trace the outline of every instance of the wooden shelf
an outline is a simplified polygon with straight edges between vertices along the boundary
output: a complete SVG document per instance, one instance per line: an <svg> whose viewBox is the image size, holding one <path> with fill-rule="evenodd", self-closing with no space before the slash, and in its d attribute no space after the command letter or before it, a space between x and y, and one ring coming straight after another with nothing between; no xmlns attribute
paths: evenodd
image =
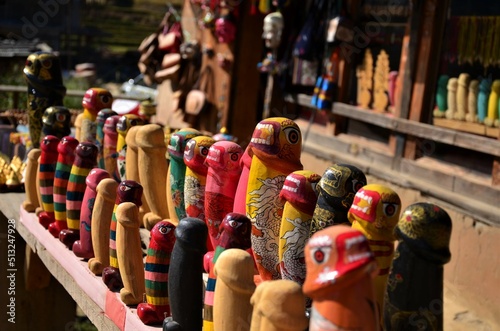
<svg viewBox="0 0 500 331"><path fill-rule="evenodd" d="M440 127L466 132L478 135L481 135L493 138L499 138L499 128L494 128L488 127L483 124L452 120L444 118L436 118L436 116L433 120L434 125Z"/></svg>

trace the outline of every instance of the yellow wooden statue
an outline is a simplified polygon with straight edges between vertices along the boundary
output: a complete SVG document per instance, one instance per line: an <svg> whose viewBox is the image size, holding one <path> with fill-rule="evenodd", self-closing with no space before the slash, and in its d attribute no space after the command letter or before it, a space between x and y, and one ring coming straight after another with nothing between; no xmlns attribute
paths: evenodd
<svg viewBox="0 0 500 331"><path fill-rule="evenodd" d="M485 125L491 127L499 127L499 109L500 87L500 80L494 80L491 89L488 102L488 112L487 116L484 120Z"/></svg>

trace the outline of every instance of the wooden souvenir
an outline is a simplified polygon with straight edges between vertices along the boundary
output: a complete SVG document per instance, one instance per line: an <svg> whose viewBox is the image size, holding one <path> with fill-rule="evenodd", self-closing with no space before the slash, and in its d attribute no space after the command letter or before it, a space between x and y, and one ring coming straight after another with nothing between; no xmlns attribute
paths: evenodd
<svg viewBox="0 0 500 331"><path fill-rule="evenodd" d="M233 211L242 214L246 214L246 196L248 185L248 180L250 168L252 160L252 154L251 150L249 146L247 146L240 160L241 173L239 178L237 187L236 192L234 198Z"/></svg>
<svg viewBox="0 0 500 331"><path fill-rule="evenodd" d="M166 189L170 220L174 225L178 224L180 220L186 217L184 194L184 186L186 167L183 158L185 148L188 141L195 136L200 136L201 134L198 130L187 128L188 129L183 129L171 135L168 147L167 148L170 158L170 164L168 168L168 184Z"/></svg>
<svg viewBox="0 0 500 331"><path fill-rule="evenodd" d="M372 100L373 78L373 57L370 49L366 48L365 52L361 66L357 68L358 86L358 93L357 97L358 105L363 108L369 108Z"/></svg>
<svg viewBox="0 0 500 331"><path fill-rule="evenodd" d="M117 124L121 116L113 115L106 119L103 130L104 134L103 149L104 169L117 181L120 182L120 177L118 172L117 163L117 147L118 133L116 129Z"/></svg>
<svg viewBox="0 0 500 331"><path fill-rule="evenodd" d="M394 228L398 222L401 209L401 201L397 193L388 187L377 184L369 184L360 189L356 194L352 205L348 214L349 220L352 224L352 228L356 229L363 233L368 240L369 247L373 253L379 269L377 277L373 279L375 290L375 297L379 313L382 314L387 281L394 253L394 241L396 240L393 233Z"/></svg>
<svg viewBox="0 0 500 331"><path fill-rule="evenodd" d="M99 149L98 158L97 163L98 161L98 167L105 170L105 165L103 153L104 143L104 126L107 119L108 118L117 114L109 108L105 108L100 110L97 114L96 123L96 139L95 143Z"/></svg>
<svg viewBox="0 0 500 331"><path fill-rule="evenodd" d="M166 180L168 172L168 164L164 157L167 150L164 141L164 133L162 128L157 124L147 124L139 128L135 138L138 149L138 164L139 176L141 184L144 188L144 199L147 203L150 212L146 213L143 218L144 227L151 230L155 224L163 219L169 218L169 212L167 204L166 185Z"/></svg>
<svg viewBox="0 0 500 331"><path fill-rule="evenodd" d="M346 164L336 164L326 169L316 188L318 195L317 204L316 204L310 229L310 237L316 232L329 226L341 224L350 224L347 215L357 191L362 187L366 185L367 181L364 174L361 170L354 166Z"/></svg>
<svg viewBox="0 0 500 331"><path fill-rule="evenodd" d="M117 149L118 156L117 157L117 168L121 181L126 180L126 153L127 151L126 136L130 128L137 125L144 125L144 120L137 115L133 114L128 114L121 116L116 126L116 131L118 132Z"/></svg>
<svg viewBox="0 0 500 331"><path fill-rule="evenodd" d="M465 119L467 122L476 123L478 118L477 113L478 90L479 85L479 81L477 80L471 80L469 86L468 96L467 100L468 102L467 113Z"/></svg>
<svg viewBox="0 0 500 331"><path fill-rule="evenodd" d="M384 329L389 330L443 330L443 265L450 261L451 255L449 248L449 244L452 228L452 221L446 212L435 204L427 203L417 203L405 208L395 229L395 235L399 242L396 249L388 281L385 301L384 320Z"/></svg>
<svg viewBox="0 0 500 331"><path fill-rule="evenodd" d="M307 274L303 289L304 294L313 300L308 331L337 330L366 330L375 331L380 330L379 315L374 294L373 279L378 272L375 259L369 247L367 239L359 230L353 229L345 225L336 225L319 231L312 236L306 245L305 252Z"/></svg>
<svg viewBox="0 0 500 331"><path fill-rule="evenodd" d="M170 308L168 294L168 276L172 250L175 242L175 238L174 234L175 226L171 223L167 221L160 221L153 226L145 263L145 279L146 303L140 303L137 308L137 313L142 322L148 325L153 325L162 324L165 317L170 315Z"/></svg>
<svg viewBox="0 0 500 331"><path fill-rule="evenodd" d="M73 244L80 236L80 219L81 207L86 187L85 180L91 169L95 167L97 163L97 146L89 142L81 142L75 150L75 159L73 163L67 185L66 200L67 229L62 229L59 238L70 250L72 248Z"/></svg>
<svg viewBox="0 0 500 331"><path fill-rule="evenodd" d="M28 120L30 137L34 148L39 148L42 135L42 119L44 112L48 107L55 106L62 106L64 97L66 93L66 89L63 84L61 67L59 58L54 54L46 52L38 52L28 55L23 71L26 82L28 86Z"/></svg>
<svg viewBox="0 0 500 331"><path fill-rule="evenodd" d="M43 114L42 119L43 126L42 131L44 135L52 135L60 139L71 134L71 115L69 109L65 107L61 106L54 106L46 109Z"/></svg>
<svg viewBox="0 0 500 331"><path fill-rule="evenodd" d="M111 107L113 100L111 93L107 90L103 88L94 87L87 90L82 101L83 112L77 116L77 120L80 124L80 136L79 141L84 142L89 142L96 143L97 125L96 121L98 112L102 109Z"/></svg>
<svg viewBox="0 0 500 331"><path fill-rule="evenodd" d="M129 202L125 202L118 205L115 212L117 221L116 236L116 246L117 258L120 269L120 273L122 277L123 287L120 291L120 299L127 305L135 305L141 303L145 292L144 265L142 256L141 241L139 230L140 225L142 221L139 216L139 208L133 203Z"/></svg>
<svg viewBox="0 0 500 331"><path fill-rule="evenodd" d="M467 113L468 101L468 97L470 78L469 74L465 73L461 73L458 78L457 97L457 111L454 115L454 119L457 120L464 121Z"/></svg>
<svg viewBox="0 0 500 331"><path fill-rule="evenodd" d="M478 99L477 107L478 113L478 122L480 123L484 123L484 121L487 115L488 111L488 103L491 90L491 86L492 82L488 79L482 79L480 82L479 86Z"/></svg>
<svg viewBox="0 0 500 331"><path fill-rule="evenodd" d="M232 212L239 178L241 173L241 158L243 154L243 150L237 143L226 141L221 141L212 145L209 150L208 155L205 161L208 167L205 196L205 213L211 244L215 249L219 244L219 230L221 222L228 213ZM239 214L246 214L244 212Z"/></svg>
<svg viewBox="0 0 500 331"><path fill-rule="evenodd" d="M457 97L458 79L456 78L451 78L448 80L447 91L447 102L448 108L446 112L445 113L445 117L448 119L453 119L457 110Z"/></svg>
<svg viewBox="0 0 500 331"><path fill-rule="evenodd" d="M202 220L194 218L184 218L179 223L175 231L176 241L174 245L170 261L168 285L169 300L171 309L171 317L166 318L163 323L163 330L202 330L203 288L203 257L206 252L206 243L208 232L206 225Z"/></svg>
<svg viewBox="0 0 500 331"><path fill-rule="evenodd" d="M80 140L81 138L81 130L83 118L82 114L80 112L80 114L76 116L75 120L73 125L75 129L75 133L74 135L75 139Z"/></svg>
<svg viewBox="0 0 500 331"><path fill-rule="evenodd" d="M254 264L253 257L246 251L239 249L228 249L221 253L215 265L215 274L218 280L217 288L215 288L214 299L215 304L213 312L214 326L214 330L221 331L250 330L250 325L253 307L249 301L255 290L254 275Z"/></svg>
<svg viewBox="0 0 500 331"><path fill-rule="evenodd" d="M97 186L103 179L110 178L109 172L99 168L94 168L89 173L85 180L86 187L82 201L83 207L82 205L80 216L80 239L75 241L73 244L72 249L75 255L79 257L87 260L94 257L92 242L91 227L92 227L93 211L97 194Z"/></svg>
<svg viewBox="0 0 500 331"><path fill-rule="evenodd" d="M21 206L28 212L35 212L36 209L40 207L36 185L37 178L38 160L42 152L40 148L34 148L27 154L27 160L26 173L24 178L25 186L26 197Z"/></svg>
<svg viewBox="0 0 500 331"><path fill-rule="evenodd" d="M58 152L58 157L56 165L55 173L53 194L55 222L50 224L48 230L55 238L59 238L59 234L63 229L67 229L66 197L68 181L73 163L75 158L75 150L79 143L75 138L68 136L61 138L57 148Z"/></svg>
<svg viewBox="0 0 500 331"><path fill-rule="evenodd" d="M259 331L263 330L270 331L303 331L307 329L308 323L308 319L305 313L305 298L300 285L290 280L275 280L263 282L258 285L250 301L253 307L250 331Z"/></svg>
<svg viewBox="0 0 500 331"><path fill-rule="evenodd" d="M110 255L109 251L110 239L110 226L117 194L118 183L114 179L108 178L109 179L104 179L97 185L96 190L97 193L92 214L91 229L92 245L94 254L94 258L89 259L88 264L90 271L96 275L101 275L104 268L109 266L109 259Z"/></svg>
<svg viewBox="0 0 500 331"><path fill-rule="evenodd" d="M373 84L373 102L372 107L374 110L382 112L386 110L389 104L388 89L390 67L388 54L383 50L381 50L377 57L374 71Z"/></svg>
<svg viewBox="0 0 500 331"><path fill-rule="evenodd" d="M286 177L283 187L280 193L280 199L285 200L279 238L279 249L280 271L282 279L292 280L302 285L305 279L306 273L304 255L304 249L306 242L309 238L309 231L317 199L315 187L321 178L321 176L309 170L294 171Z"/></svg>
<svg viewBox="0 0 500 331"><path fill-rule="evenodd" d="M58 155L57 149L60 139L52 135L48 135L43 138L41 145L41 154L39 160L39 169L38 173L39 191L41 195L42 205L43 211L38 214L39 221L46 229L55 220L54 215L53 188L54 190L54 178Z"/></svg>
<svg viewBox="0 0 500 331"><path fill-rule="evenodd" d="M302 169L300 158L302 138L300 130L295 122L286 118L278 117L264 120L259 123L253 133L249 147L253 154L248 180L247 197L246 201L247 207L247 216L252 220L252 247L260 276L263 280L280 279L278 252L278 243L281 220L284 204L278 197L286 177L291 172Z"/></svg>
<svg viewBox="0 0 500 331"><path fill-rule="evenodd" d="M491 90L488 101L488 111L487 116L484 120L484 125L491 127L499 127L499 110L500 86L500 80L494 80L491 86Z"/></svg>
<svg viewBox="0 0 500 331"><path fill-rule="evenodd" d="M447 87L449 79L449 75L441 75L438 79L436 95L436 108L433 113L434 117L436 117L440 118L445 117L445 113L448 108L447 92Z"/></svg>
<svg viewBox="0 0 500 331"><path fill-rule="evenodd" d="M38 206L35 210L35 215L38 216L42 211L43 213L43 204L42 197L40 189L40 181L38 180L40 177L40 169L41 153L40 156L37 161L37 166L35 180L35 188L37 195ZM26 168L27 164L24 164L24 168L22 171ZM23 171L19 173L23 174ZM43 140L42 138L42 142L43 144Z"/></svg>
<svg viewBox="0 0 500 331"><path fill-rule="evenodd" d="M119 268L119 264L117 252L116 237L117 222L116 213L116 209L121 203L128 202L134 203L135 205L140 206L143 192L143 188L138 182L126 180L121 182L118 186L116 194L116 199L111 219L109 231L110 234L109 239L109 266L105 267L102 272L102 277L103 281L110 290L117 291L123 287L122 279Z"/></svg>
<svg viewBox="0 0 500 331"><path fill-rule="evenodd" d="M214 269L214 267L221 253L227 249L236 248L246 250L251 247L251 241L250 237L251 231L251 224L249 219L245 215L237 213L228 213L224 218L220 226L219 234L218 246L216 246L215 252L208 252L205 256L206 267L205 268L208 273L208 277L204 299L203 320L203 331L214 331L213 313L214 301L214 293L216 285L216 275ZM254 268L252 262L252 278L253 280Z"/></svg>

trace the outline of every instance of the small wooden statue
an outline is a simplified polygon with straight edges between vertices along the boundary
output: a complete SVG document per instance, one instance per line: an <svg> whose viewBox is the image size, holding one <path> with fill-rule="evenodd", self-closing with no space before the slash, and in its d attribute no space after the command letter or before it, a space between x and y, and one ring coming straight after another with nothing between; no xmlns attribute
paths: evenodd
<svg viewBox="0 0 500 331"><path fill-rule="evenodd" d="M461 73L458 78L457 97L457 111L454 115L454 120L464 121L467 113L468 101L468 97L470 78L469 74L465 73Z"/></svg>
<svg viewBox="0 0 500 331"><path fill-rule="evenodd" d="M113 115L106 119L103 130L104 132L103 150L104 168L118 183L120 181L120 177L117 168L117 147L118 133L116 129L120 116L116 115Z"/></svg>
<svg viewBox="0 0 500 331"><path fill-rule="evenodd" d="M372 100L373 78L373 57L370 49L366 48L362 64L356 70L356 74L358 78L358 89L357 96L358 106L365 108L369 108Z"/></svg>
<svg viewBox="0 0 500 331"><path fill-rule="evenodd" d="M92 214L91 234L92 238L92 244L94 255L94 257L88 260L88 266L91 272L97 276L101 275L104 268L109 266L109 260L110 226L117 194L118 183L114 179L108 178L100 181L96 188L97 193Z"/></svg>
<svg viewBox="0 0 500 331"><path fill-rule="evenodd" d="M478 118L478 122L480 123L484 123L484 121L487 115L488 111L488 103L491 90L491 84L492 84L491 80L487 79L482 79L480 82L477 102Z"/></svg>
<svg viewBox="0 0 500 331"><path fill-rule="evenodd" d="M452 222L447 212L435 204L427 203L417 203L405 208L394 231L399 243L396 249L389 277L385 299L384 322L384 330L443 330L443 265L450 261L451 255L449 248L449 244L452 228Z"/></svg>
<svg viewBox="0 0 500 331"><path fill-rule="evenodd" d="M397 193L388 187L377 184L369 184L360 189L356 194L352 205L349 211L348 216L353 228L362 232L366 237L371 250L374 254L379 270L377 277L374 279L375 295L379 313L382 314L383 310L384 298L389 271L393 258L395 238L393 232L394 228L398 222L401 209L401 201Z"/></svg>
<svg viewBox="0 0 500 331"><path fill-rule="evenodd" d="M93 211L97 194L97 186L104 178L111 178L108 172L99 168L94 168L89 173L85 180L86 187L82 201L83 205L81 209L80 218L80 239L75 241L73 244L72 249L75 255L79 257L87 260L94 257L92 242L91 228L92 226Z"/></svg>
<svg viewBox="0 0 500 331"><path fill-rule="evenodd" d="M476 123L478 118L477 113L477 107L478 95L479 81L477 80L471 80L469 86L468 96L467 100L468 102L467 113L465 119L467 122Z"/></svg>
<svg viewBox="0 0 500 331"><path fill-rule="evenodd" d="M170 308L168 294L168 278L170 261L175 239L174 232L176 227L168 221L160 221L153 226L145 263L145 277L146 303L140 303L137 308L137 313L142 322L148 325L162 324L165 317L170 315Z"/></svg>
<svg viewBox="0 0 500 331"><path fill-rule="evenodd" d="M40 207L36 185L37 177L38 161L41 155L42 151L40 148L33 148L28 154L27 158L27 162L25 178L25 187L26 197L21 206L28 212L35 212L36 209Z"/></svg>
<svg viewBox="0 0 500 331"><path fill-rule="evenodd" d="M361 170L354 166L346 164L336 164L326 169L326 170L315 189L318 191L318 200L313 215L313 219L311 223L310 237L316 232L332 225L343 224L349 224L347 214L352 204L356 192L362 187L366 185L367 181L364 174Z"/></svg>
<svg viewBox="0 0 500 331"><path fill-rule="evenodd" d="M249 145L245 150L240 160L241 173L239 178L237 187L236 192L234 198L233 211L238 213L245 214L246 212L246 198L248 183L248 178L250 170L252 159L252 153Z"/></svg>
<svg viewBox="0 0 500 331"><path fill-rule="evenodd" d="M448 108L447 92L447 87L449 79L449 75L441 75L438 79L437 89L436 94L436 108L433 113L434 117L436 117L440 118L445 117L445 113Z"/></svg>
<svg viewBox="0 0 500 331"><path fill-rule="evenodd" d="M43 126L42 131L44 135L51 135L55 136L60 139L71 134L71 115L69 109L65 107L61 106L54 106L46 109L43 114L42 119Z"/></svg>
<svg viewBox="0 0 500 331"><path fill-rule="evenodd" d="M86 177L97 164L97 146L89 142L81 142L75 150L75 159L71 169L67 187L66 198L67 229L62 229L59 238L70 250L72 248L73 244L80 236L80 219L81 207L86 187Z"/></svg>
<svg viewBox="0 0 500 331"><path fill-rule="evenodd" d="M388 54L383 50L381 50L377 57L374 71L373 96L373 103L372 108L377 111L384 112L387 108L389 104L388 89L390 67Z"/></svg>
<svg viewBox="0 0 500 331"><path fill-rule="evenodd" d="M491 90L488 101L488 111L487 116L484 120L484 125L491 127L499 127L499 110L500 88L500 80L494 80L491 87Z"/></svg>
<svg viewBox="0 0 500 331"><path fill-rule="evenodd" d="M241 158L243 154L243 150L238 144L228 141L222 141L214 144L210 147L205 163L208 165L205 196L205 214L211 243L214 248L219 244L220 225L225 216L230 212L233 211L233 207L239 178L241 173Z"/></svg>
<svg viewBox="0 0 500 331"><path fill-rule="evenodd" d="M82 118L74 120L81 122L81 130L80 135L77 139L82 142L89 142L96 143L97 125L96 121L98 112L102 109L111 107L113 100L111 93L107 89L94 87L87 90L82 101L83 112L77 116Z"/></svg>
<svg viewBox="0 0 500 331"><path fill-rule="evenodd" d="M121 181L126 180L126 154L127 150L126 137L128 130L132 127L138 125L144 125L144 120L137 115L133 114L127 114L120 117L120 118L116 126L116 131L118 132L117 149L118 154L117 161L117 168Z"/></svg>
<svg viewBox="0 0 500 331"><path fill-rule="evenodd" d="M278 117L265 119L256 125L249 147L253 154L248 180L247 197L247 216L252 220L252 246L258 269L263 280L280 279L278 251L279 234L284 203L278 197L286 177L291 172L302 169L300 158L302 138L298 125L288 118Z"/></svg>
<svg viewBox="0 0 500 331"><path fill-rule="evenodd" d="M53 194L55 222L50 224L48 230L55 238L59 238L60 231L67 228L66 203L67 184L75 157L75 150L79 143L77 140L69 136L61 138L57 148L58 152L58 156L55 173Z"/></svg>
<svg viewBox="0 0 500 331"><path fill-rule="evenodd" d="M448 119L454 119L455 115L457 111L457 97L458 79L453 77L448 80L447 91L448 91L447 96L447 102L448 108L446 112L445 113L445 117Z"/></svg>
<svg viewBox="0 0 500 331"><path fill-rule="evenodd" d="M163 323L163 330L167 331L172 330L202 330L203 288L202 278L203 272L203 257L206 252L206 243L208 232L206 225L202 220L194 218L183 218L175 230L176 241L174 245L171 257L169 272L168 287L169 299L171 310L171 317L166 318Z"/></svg>
<svg viewBox="0 0 500 331"><path fill-rule="evenodd" d="M39 219L39 223L46 228L55 220L54 211L53 193L55 172L58 156L57 147L60 141L56 136L48 135L43 138L41 145L41 154L39 164L38 178L39 184L39 190L41 195L43 211L39 213L38 217Z"/></svg>
<svg viewBox="0 0 500 331"><path fill-rule="evenodd" d="M313 235L306 245L305 252L307 274L303 289L304 294L313 300L308 331L339 330L364 330L376 331L380 330L379 315L375 299L372 279L378 272L375 260L366 238L360 231L344 225L335 225L319 231Z"/></svg>
<svg viewBox="0 0 500 331"><path fill-rule="evenodd" d="M105 170L104 155L103 157L104 137L104 128L105 122L108 118L117 114L109 108L105 108L100 110L97 114L96 123L96 139L95 143L99 149L98 158L97 163L98 161L98 167Z"/></svg>

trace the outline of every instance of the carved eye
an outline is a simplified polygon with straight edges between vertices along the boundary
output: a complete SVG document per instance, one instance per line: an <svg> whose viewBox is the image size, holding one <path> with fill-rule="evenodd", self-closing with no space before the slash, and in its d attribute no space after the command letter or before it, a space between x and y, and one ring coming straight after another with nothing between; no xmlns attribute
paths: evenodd
<svg viewBox="0 0 500 331"><path fill-rule="evenodd" d="M312 260L318 264L321 264L328 260L330 255L331 249L331 247L324 246L322 247L315 247L311 249L311 256Z"/></svg>
<svg viewBox="0 0 500 331"><path fill-rule="evenodd" d="M60 122L64 122L66 119L66 115L64 114L57 114L56 116L56 120Z"/></svg>
<svg viewBox="0 0 500 331"><path fill-rule="evenodd" d="M110 98L109 95L102 95L100 96L99 96L102 103L107 104L110 102Z"/></svg>
<svg viewBox="0 0 500 331"><path fill-rule="evenodd" d="M165 225L163 225L159 227L159 232L164 235L169 233L171 230L171 228Z"/></svg>
<svg viewBox="0 0 500 331"><path fill-rule="evenodd" d="M239 154L237 153L230 153L230 157L231 161L235 161L234 162L238 161L239 157Z"/></svg>
<svg viewBox="0 0 500 331"><path fill-rule="evenodd" d="M238 222L234 221L236 220L231 220L227 223L233 228L236 228L238 226Z"/></svg>
<svg viewBox="0 0 500 331"><path fill-rule="evenodd" d="M130 187L126 185L120 185L119 189L121 190L119 191L125 192L131 190L131 187Z"/></svg>
<svg viewBox="0 0 500 331"><path fill-rule="evenodd" d="M49 69L52 65L52 61L48 59L46 59L41 62L41 63L43 67Z"/></svg>
<svg viewBox="0 0 500 331"><path fill-rule="evenodd" d="M383 206L383 211L386 216L389 217L393 216L396 213L397 209L397 205L392 203L384 203Z"/></svg>
<svg viewBox="0 0 500 331"><path fill-rule="evenodd" d="M352 182L354 192L360 191L358 190L361 189L365 184L362 182L354 179Z"/></svg>
<svg viewBox="0 0 500 331"><path fill-rule="evenodd" d="M290 144L296 144L299 142L300 138L300 131L295 128L291 127L289 128L285 128L284 131L286 138Z"/></svg>
<svg viewBox="0 0 500 331"><path fill-rule="evenodd" d="M45 145L49 145L50 141L48 139L44 139L42 143Z"/></svg>
<svg viewBox="0 0 500 331"><path fill-rule="evenodd" d="M199 149L200 149L200 153L201 155L206 157L208 155L209 149L209 148L202 146L200 146Z"/></svg>
<svg viewBox="0 0 500 331"><path fill-rule="evenodd" d="M34 64L33 63L32 61L27 59L25 63L25 66L30 67Z"/></svg>

